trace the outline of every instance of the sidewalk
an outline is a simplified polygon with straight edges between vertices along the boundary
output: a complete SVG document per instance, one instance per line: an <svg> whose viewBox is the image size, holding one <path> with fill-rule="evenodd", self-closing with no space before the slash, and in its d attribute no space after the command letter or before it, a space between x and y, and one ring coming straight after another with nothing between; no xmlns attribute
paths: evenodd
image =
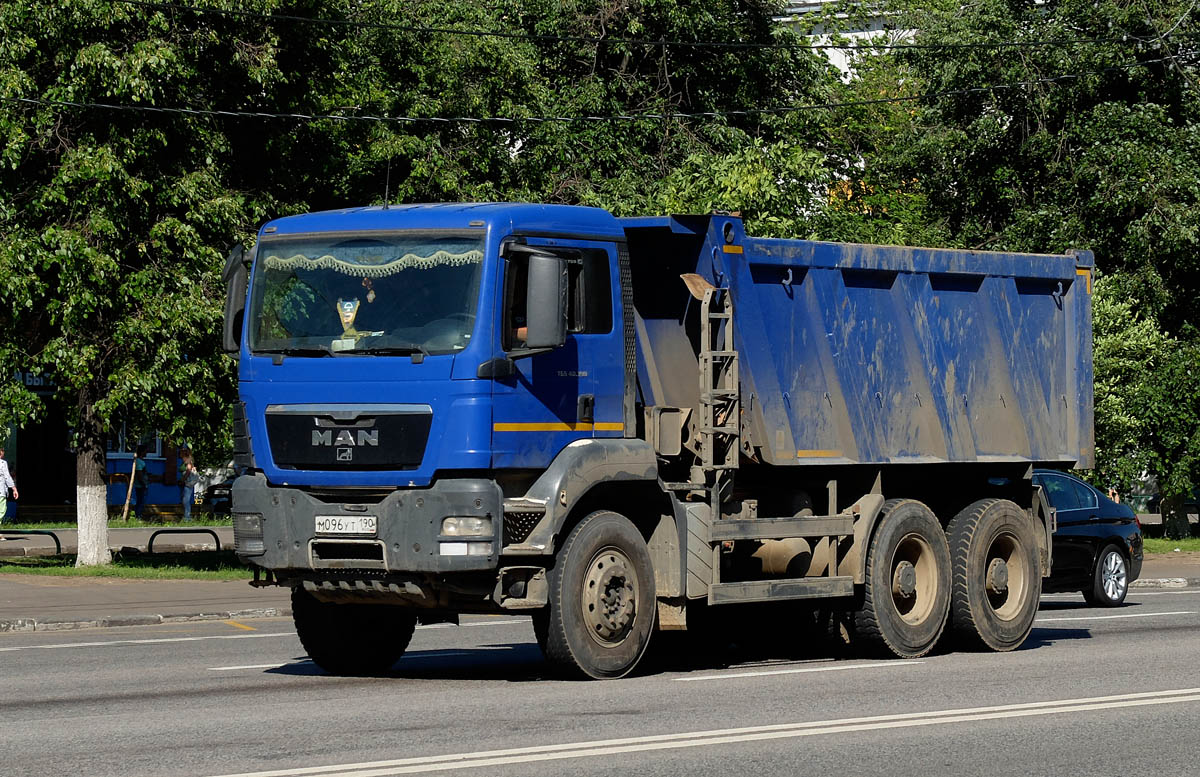
<svg viewBox="0 0 1200 777"><path fill-rule="evenodd" d="M36 631L153 624L193 620L221 620L285 616L290 615L290 591L280 587L254 588L244 581L138 580L83 577L60 577L20 574L0 575L0 631ZM1157 554L1145 560L1140 579L1132 584L1132 588L1179 588L1200 586L1200 553ZM144 532L147 536L151 530L129 529L121 532ZM133 536L121 540L133 543Z"/></svg>
<svg viewBox="0 0 1200 777"><path fill-rule="evenodd" d="M179 621L274 617L290 615L290 590L278 587L254 588L246 581L176 580L137 580L95 577L65 577L25 574L2 574L0 578L0 631L36 631L155 624Z"/></svg>

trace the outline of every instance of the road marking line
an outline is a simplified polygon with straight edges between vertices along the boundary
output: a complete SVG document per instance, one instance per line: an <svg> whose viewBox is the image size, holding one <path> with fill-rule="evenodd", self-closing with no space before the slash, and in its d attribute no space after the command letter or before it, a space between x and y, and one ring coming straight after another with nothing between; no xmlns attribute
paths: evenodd
<svg viewBox="0 0 1200 777"><path fill-rule="evenodd" d="M221 777L299 777L307 775L324 775L328 777L378 777L419 772L448 770L682 748L852 732L1069 713L1163 704L1200 702L1200 688L1184 689L971 708L781 724L547 745L511 749L461 753L325 766L291 768L225 775Z"/></svg>
<svg viewBox="0 0 1200 777"><path fill-rule="evenodd" d="M227 620L222 622L240 629L251 631L256 631L256 628L239 622L234 620Z"/></svg>
<svg viewBox="0 0 1200 777"><path fill-rule="evenodd" d="M1050 618L1040 618L1035 620L1035 623L1095 620L1123 619L1130 618L1151 617L1181 615L1188 614L1196 614L1196 611L1172 611L1170 612L1138 613L1130 614L1099 616L1086 616Z"/></svg>
<svg viewBox="0 0 1200 777"><path fill-rule="evenodd" d="M301 662L290 662L282 664L278 662L268 664L214 667L209 667L208 671L224 671L247 670L278 668L285 666L311 662L302 660Z"/></svg>
<svg viewBox="0 0 1200 777"><path fill-rule="evenodd" d="M829 665L773 670L765 670L704 675L696 677L691 676L672 678L675 682L687 682L732 679L738 678L837 671L860 669L885 668L898 668L926 663L920 660L911 661L889 661L864 664Z"/></svg>
<svg viewBox="0 0 1200 777"><path fill-rule="evenodd" d="M221 635L194 637L160 638L150 639L131 639L103 641L16 646L10 647L0 647L0 652L12 652L25 650L46 649L55 649L125 645L154 644L203 641L279 637L290 637L295 638L295 632L284 632L282 633L264 633Z"/></svg>

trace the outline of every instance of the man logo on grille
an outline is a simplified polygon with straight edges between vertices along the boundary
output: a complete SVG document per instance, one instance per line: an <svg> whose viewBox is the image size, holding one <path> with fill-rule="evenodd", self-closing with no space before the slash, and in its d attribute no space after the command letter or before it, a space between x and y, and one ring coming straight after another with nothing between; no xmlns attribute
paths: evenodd
<svg viewBox="0 0 1200 777"><path fill-rule="evenodd" d="M337 461L352 461L353 455L353 448L346 447L337 449Z"/></svg>

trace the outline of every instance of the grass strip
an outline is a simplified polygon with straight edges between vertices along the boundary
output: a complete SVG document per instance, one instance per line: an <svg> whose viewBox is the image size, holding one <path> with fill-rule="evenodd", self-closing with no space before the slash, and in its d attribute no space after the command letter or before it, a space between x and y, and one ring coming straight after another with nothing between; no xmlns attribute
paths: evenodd
<svg viewBox="0 0 1200 777"><path fill-rule="evenodd" d="M252 576L251 570L240 563L232 551L197 551L184 553L160 553L150 554L125 552L114 554L114 560L110 565L95 567L75 567L76 555L50 557L17 557L0 561L0 574L13 573L56 576L143 579L249 580Z"/></svg>
<svg viewBox="0 0 1200 777"><path fill-rule="evenodd" d="M1159 538L1144 538L1144 551L1148 554L1172 554L1177 550L1181 552L1200 552L1200 536L1178 540Z"/></svg>

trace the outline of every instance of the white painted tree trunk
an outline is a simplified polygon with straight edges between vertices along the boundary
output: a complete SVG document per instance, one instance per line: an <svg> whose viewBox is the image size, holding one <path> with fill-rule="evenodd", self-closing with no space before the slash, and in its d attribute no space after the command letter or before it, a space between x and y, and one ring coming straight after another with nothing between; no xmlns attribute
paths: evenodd
<svg viewBox="0 0 1200 777"><path fill-rule="evenodd" d="M86 566L107 565L111 560L108 538L107 488L103 485L77 485L78 558L75 566Z"/></svg>
<svg viewBox="0 0 1200 777"><path fill-rule="evenodd" d="M80 394L80 417L76 432L78 443L76 454L78 551L76 566L96 566L109 564L111 560L108 537L107 487L105 481L106 459L102 430L94 411L94 405L86 388Z"/></svg>

